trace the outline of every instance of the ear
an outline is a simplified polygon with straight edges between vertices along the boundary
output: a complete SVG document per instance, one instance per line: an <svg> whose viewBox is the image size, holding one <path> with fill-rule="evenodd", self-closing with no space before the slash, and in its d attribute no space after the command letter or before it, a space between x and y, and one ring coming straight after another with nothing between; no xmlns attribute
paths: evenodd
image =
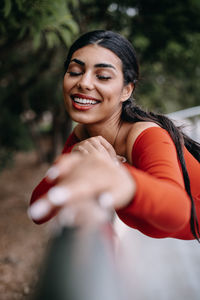
<svg viewBox="0 0 200 300"><path fill-rule="evenodd" d="M123 102L130 98L131 95L134 89L134 83L130 83L126 85L123 87L123 88L121 100L121 102Z"/></svg>

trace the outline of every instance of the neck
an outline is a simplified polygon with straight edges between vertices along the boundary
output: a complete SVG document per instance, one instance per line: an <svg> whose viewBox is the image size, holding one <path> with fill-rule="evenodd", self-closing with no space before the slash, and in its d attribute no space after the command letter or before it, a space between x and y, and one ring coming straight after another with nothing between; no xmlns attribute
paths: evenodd
<svg viewBox="0 0 200 300"><path fill-rule="evenodd" d="M106 139L111 145L115 146L118 135L122 124L120 118L116 119L108 120L106 122L99 124L89 124L85 125L85 128L89 137L97 136L100 135Z"/></svg>

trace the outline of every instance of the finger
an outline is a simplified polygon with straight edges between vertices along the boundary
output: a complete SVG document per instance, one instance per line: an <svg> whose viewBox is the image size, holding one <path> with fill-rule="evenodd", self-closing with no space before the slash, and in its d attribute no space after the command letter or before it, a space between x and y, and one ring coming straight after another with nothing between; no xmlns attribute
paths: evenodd
<svg viewBox="0 0 200 300"><path fill-rule="evenodd" d="M87 142L83 145L88 148L89 153L92 153L97 151L105 156L107 156L113 158L115 156L115 152L113 148L112 150L112 146L102 137L100 136L96 136L87 140ZM110 145L110 149L109 146L109 144Z"/></svg>
<svg viewBox="0 0 200 300"><path fill-rule="evenodd" d="M99 140L100 139L95 138L94 139L90 141L92 147L90 153L97 151L105 156L110 157L112 157L105 147L102 144Z"/></svg>
<svg viewBox="0 0 200 300"><path fill-rule="evenodd" d="M88 151L88 153L92 154L93 153L99 151L98 147L98 143L94 141L96 140L92 138L87 140L86 140L82 146L82 147Z"/></svg>
<svg viewBox="0 0 200 300"><path fill-rule="evenodd" d="M123 156L118 155L116 156L118 161L122 163L124 163L128 160Z"/></svg>
<svg viewBox="0 0 200 300"><path fill-rule="evenodd" d="M99 201L100 205L105 207L118 206L119 200L123 197L120 186L120 180L117 186L111 182L108 182L108 180L103 180L99 181L95 180L94 176L92 174L88 180L83 176L78 177L78 175L71 177L65 178L64 180L60 180L59 184L49 190L47 194L47 198L50 203L56 207L59 207L74 204L78 202L86 202L90 199L96 199L97 203Z"/></svg>
<svg viewBox="0 0 200 300"><path fill-rule="evenodd" d="M31 205L28 210L28 215L31 219L36 220L34 221L40 220L47 215L51 213L53 205L44 198L45 199L40 199Z"/></svg>
<svg viewBox="0 0 200 300"><path fill-rule="evenodd" d="M84 154L92 154L96 153L97 154L98 152L106 156L110 157L110 154L104 146L102 145L97 137L94 137L89 139L79 146L76 148L81 150L79 151Z"/></svg>
<svg viewBox="0 0 200 300"><path fill-rule="evenodd" d="M108 209L114 208L117 209L121 207L121 203L124 196L120 188L116 188L115 186L111 186L107 188L102 189L102 188L96 185L92 185L87 187L84 181L79 180L71 182L66 185L58 185L49 190L47 194L47 200L51 203L52 207L57 208L61 208L71 206L75 206L79 203L84 203L84 205L91 199L97 203L102 207Z"/></svg>
<svg viewBox="0 0 200 300"><path fill-rule="evenodd" d="M84 154L89 154L89 152L85 147L80 145L81 146L77 146L74 150L73 152L81 152L79 153L86 155Z"/></svg>
<svg viewBox="0 0 200 300"><path fill-rule="evenodd" d="M29 217L35 221L38 222L47 218L52 215L53 211L57 213L64 209L68 209L72 210L77 211L77 207L86 206L89 201L89 203L94 202L98 203L97 198L98 200L96 189L92 189L86 186L85 182L80 180L76 182L68 183L68 186L61 185L57 185L49 190L41 199L39 199L29 207L28 212ZM105 208L107 205L100 205ZM76 188L78 184L79 188ZM92 202L90 199L93 199Z"/></svg>
<svg viewBox="0 0 200 300"><path fill-rule="evenodd" d="M60 187L53 188L41 199L40 199L29 207L28 212L29 217L35 221L39 222L48 218L52 215L52 212L56 212L54 216L57 214L61 216L66 225L74 224L81 221L83 219L87 222L87 217L92 214L93 219L98 219L102 214L99 215L100 207L108 212L113 206L114 198L111 193L106 192L101 194L95 199L90 200L88 193L83 194L83 190L80 189L77 194L74 189L73 191L73 186L69 186L67 190L66 187L58 186ZM71 189L71 195L68 193Z"/></svg>
<svg viewBox="0 0 200 300"><path fill-rule="evenodd" d="M79 166L83 166L77 171L76 167L66 179L59 180L59 184L50 189L47 194L37 201L48 201L39 208L31 206L31 212L32 218L38 221L47 217L54 211L58 212L64 207L75 206L79 203L85 204L91 199L97 203L99 202L102 207L112 208L118 209L129 203L135 192L135 187L132 178L124 166L118 167L112 167L113 169L112 175L113 180L109 180L106 173L99 178L93 167L94 162L85 165L89 167L90 172L86 172L83 159L81 165L79 161ZM101 170L101 165L106 162L102 160L98 170ZM103 177L103 181L99 179ZM108 168L109 163L106 164Z"/></svg>
<svg viewBox="0 0 200 300"><path fill-rule="evenodd" d="M56 161L53 166L49 168L46 174L46 177L47 181L53 181L57 179L64 174L68 174L71 170L73 168L77 165L78 165L81 159L80 153L77 152L68 154L61 155Z"/></svg>
<svg viewBox="0 0 200 300"><path fill-rule="evenodd" d="M71 180L69 179L65 184L66 180L62 182L49 190L46 196L47 199L53 206L58 207L69 205L73 203L85 201L91 198L95 199L97 194L98 188L92 188L92 184L87 184L84 179L85 178L76 178L78 179Z"/></svg>
<svg viewBox="0 0 200 300"><path fill-rule="evenodd" d="M59 208L52 205L47 199L45 194L44 197L36 201L29 207L27 212L30 219L31 219L38 224L45 222L49 220L57 214L59 210Z"/></svg>
<svg viewBox="0 0 200 300"><path fill-rule="evenodd" d="M103 146L109 153L111 157L115 157L116 155L116 153L112 145L105 139L101 136L98 136L98 138L100 142Z"/></svg>
<svg viewBox="0 0 200 300"><path fill-rule="evenodd" d="M105 167L108 168L108 162L105 163L105 160L100 156L90 156L90 158L83 158L83 156L74 153L69 155L65 158L60 159L60 165L55 166L57 167L56 173L60 173L59 179L56 186L49 190L48 197L52 204L59 206L63 205L72 200L72 199L76 201L80 199L95 198L103 191L109 190L114 184L108 177L108 170L105 173ZM110 160L110 167L112 172L119 172L119 170L115 170L115 164L114 166ZM95 163L99 171L97 173L94 167ZM48 172L51 173L51 170ZM116 188L114 185L114 189ZM117 177L120 178L120 176Z"/></svg>

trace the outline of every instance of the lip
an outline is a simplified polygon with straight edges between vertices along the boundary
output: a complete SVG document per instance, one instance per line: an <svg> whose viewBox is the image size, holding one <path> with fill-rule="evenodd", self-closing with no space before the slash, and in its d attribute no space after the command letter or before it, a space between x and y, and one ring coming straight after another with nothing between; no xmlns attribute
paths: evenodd
<svg viewBox="0 0 200 300"><path fill-rule="evenodd" d="M101 102L101 100L95 98L88 95L80 94L79 93L71 95L72 103L73 107L77 110L82 111L90 110L91 109L95 107L93 106L95 106ZM90 100L96 101L99 103L94 104L90 104L90 103L82 105L74 101L74 98L78 98Z"/></svg>
<svg viewBox="0 0 200 300"><path fill-rule="evenodd" d="M101 102L101 100L88 95L77 93L75 94L73 94L71 95L72 99L73 99L77 97L78 98L85 99L94 100L100 102Z"/></svg>

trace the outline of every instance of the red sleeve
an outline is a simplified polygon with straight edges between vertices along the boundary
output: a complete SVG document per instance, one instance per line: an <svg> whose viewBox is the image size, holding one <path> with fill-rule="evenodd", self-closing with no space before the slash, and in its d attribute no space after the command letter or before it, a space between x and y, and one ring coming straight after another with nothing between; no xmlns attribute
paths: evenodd
<svg viewBox="0 0 200 300"><path fill-rule="evenodd" d="M166 131L157 127L153 127L145 130L140 134L133 146L132 155L133 167L126 163L126 166L136 183L136 194L131 202L127 207L122 209L117 212L122 221L131 227L136 228L145 234L156 238L169 237L171 236L181 238L179 234L185 226L188 226L190 217L190 200L185 190L182 172L180 168L174 143Z"/></svg>
<svg viewBox="0 0 200 300"><path fill-rule="evenodd" d="M62 154L66 153L70 153L73 147L76 143L80 142L78 138L77 137L73 131L70 136L68 138L66 142L62 151Z"/></svg>
<svg viewBox="0 0 200 300"><path fill-rule="evenodd" d="M30 204L31 204L44 195L44 194L54 185L45 179L47 178L43 178L41 182L37 185L33 192L31 197ZM74 145L79 141L73 131L65 143L62 153L63 154L65 154L70 153ZM53 213L46 218L42 220L39 222L37 223L43 223L47 221L53 217L55 215L56 211L53 212Z"/></svg>

